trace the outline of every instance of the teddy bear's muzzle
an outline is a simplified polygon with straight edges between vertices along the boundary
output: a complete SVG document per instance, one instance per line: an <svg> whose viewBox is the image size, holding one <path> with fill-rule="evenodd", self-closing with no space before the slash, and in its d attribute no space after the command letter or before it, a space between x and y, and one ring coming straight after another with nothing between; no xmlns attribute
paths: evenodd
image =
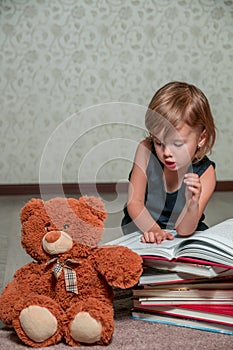
<svg viewBox="0 0 233 350"><path fill-rule="evenodd" d="M73 244L73 240L72 239L66 232L62 231L54 231L47 232L43 238L42 243L43 248L48 254L53 255L64 253L68 251L72 248Z"/></svg>

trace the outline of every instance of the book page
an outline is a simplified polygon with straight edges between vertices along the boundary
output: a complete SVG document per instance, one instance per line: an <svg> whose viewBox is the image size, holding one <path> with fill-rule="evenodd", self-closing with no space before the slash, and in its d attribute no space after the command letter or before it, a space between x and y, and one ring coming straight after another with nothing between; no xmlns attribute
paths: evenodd
<svg viewBox="0 0 233 350"><path fill-rule="evenodd" d="M200 248L203 244L203 248L206 252L210 251L217 252L221 256L227 255L230 259L233 255L233 219L229 219L210 228L204 231L197 232L193 235L185 239L185 243L181 244L180 247L184 252L186 246L191 248L191 246L196 247L194 246L198 244Z"/></svg>
<svg viewBox="0 0 233 350"><path fill-rule="evenodd" d="M197 237L199 238L203 237L207 242L210 239L221 245L232 247L233 245L233 219L229 219L209 228L205 231L197 232Z"/></svg>
<svg viewBox="0 0 233 350"><path fill-rule="evenodd" d="M191 245L191 248L188 246L177 253L177 258L182 258L185 262L187 257L188 259L192 258L194 262L196 259L196 263L200 262L200 260L208 261L208 264L212 264L211 263L223 265L227 268L233 268L233 256L231 255L226 255L220 254L220 251L212 249L212 247L211 246L202 247L204 246L200 244L199 245L195 245L195 246Z"/></svg>

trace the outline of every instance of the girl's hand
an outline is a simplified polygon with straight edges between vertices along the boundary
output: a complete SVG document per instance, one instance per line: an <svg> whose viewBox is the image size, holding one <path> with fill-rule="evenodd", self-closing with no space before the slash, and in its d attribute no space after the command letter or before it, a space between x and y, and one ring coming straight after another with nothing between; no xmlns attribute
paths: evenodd
<svg viewBox="0 0 233 350"><path fill-rule="evenodd" d="M186 185L186 200L187 202L192 201L198 203L200 198L201 192L201 184L200 179L198 175L193 173L186 173L184 177L184 182Z"/></svg>
<svg viewBox="0 0 233 350"><path fill-rule="evenodd" d="M157 228L152 230L144 233L141 239L141 242L146 243L155 243L159 244L164 240L170 240L174 239L174 236L170 233L161 229L160 227Z"/></svg>

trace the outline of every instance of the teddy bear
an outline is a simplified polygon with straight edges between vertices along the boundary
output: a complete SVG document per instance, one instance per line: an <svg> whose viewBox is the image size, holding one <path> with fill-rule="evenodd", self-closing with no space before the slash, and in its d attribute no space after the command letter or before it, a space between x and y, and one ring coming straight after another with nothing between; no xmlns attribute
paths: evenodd
<svg viewBox="0 0 233 350"><path fill-rule="evenodd" d="M22 226L21 243L23 247L33 260L16 271L12 280L6 285L0 297L0 319L9 327L13 327L21 341L32 347L45 347L62 341L71 346L90 345L94 344L108 345L112 339L114 328L114 315L113 300L115 287L124 289L132 287L137 283L142 271L142 260L140 256L126 247L113 245L99 245L104 231L104 222L107 216L104 204L100 198L93 196L82 196L78 198L72 198L58 197L45 200L38 198L33 198L27 202L21 210L20 217Z"/></svg>

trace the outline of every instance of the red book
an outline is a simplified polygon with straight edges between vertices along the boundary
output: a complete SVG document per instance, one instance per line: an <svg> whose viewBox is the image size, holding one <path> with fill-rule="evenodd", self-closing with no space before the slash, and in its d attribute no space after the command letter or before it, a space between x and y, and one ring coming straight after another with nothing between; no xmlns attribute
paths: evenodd
<svg viewBox="0 0 233 350"><path fill-rule="evenodd" d="M193 308L188 309L185 304L178 307L174 306L142 306L139 302L135 300L134 303L134 310L146 311L152 313L172 316L184 318L204 321L211 322L233 326L233 314L230 310L231 304L226 305L227 313L223 307L222 312L220 312L220 308L218 305L218 312L212 312L201 310L197 310ZM217 310L217 305L215 305L215 306Z"/></svg>

